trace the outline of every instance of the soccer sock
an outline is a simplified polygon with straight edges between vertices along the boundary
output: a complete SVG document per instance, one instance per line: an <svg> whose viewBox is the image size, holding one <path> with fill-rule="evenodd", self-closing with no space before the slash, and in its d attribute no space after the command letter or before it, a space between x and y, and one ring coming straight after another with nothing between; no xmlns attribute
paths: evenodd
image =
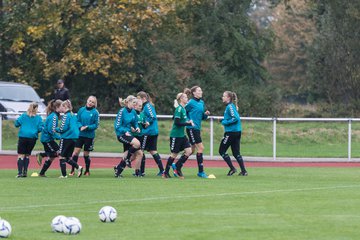
<svg viewBox="0 0 360 240"><path fill-rule="evenodd" d="M89 156L84 156L85 166L86 167L85 172L89 172L90 166L91 161Z"/></svg>
<svg viewBox="0 0 360 240"><path fill-rule="evenodd" d="M29 164L29 157L24 157L23 174L26 175L27 175L28 168Z"/></svg>
<svg viewBox="0 0 360 240"><path fill-rule="evenodd" d="M78 161L78 155L73 155L72 158L73 161L77 163ZM72 166L71 172L74 172L74 167Z"/></svg>
<svg viewBox="0 0 360 240"><path fill-rule="evenodd" d="M171 157L169 157L167 161L166 167L164 172L168 174L169 174L169 171L171 166L175 159Z"/></svg>
<svg viewBox="0 0 360 240"><path fill-rule="evenodd" d="M79 165L77 164L78 163L69 158L66 158L66 162L74 168L78 169L79 167Z"/></svg>
<svg viewBox="0 0 360 240"><path fill-rule="evenodd" d="M18 170L18 175L21 175L22 173L23 168L24 166L24 162L22 158L18 158L17 164Z"/></svg>
<svg viewBox="0 0 360 240"><path fill-rule="evenodd" d="M121 160L119 164L118 164L116 168L117 170L117 175L120 175L126 166L126 162L123 160Z"/></svg>
<svg viewBox="0 0 360 240"><path fill-rule="evenodd" d="M176 164L176 168L179 170L181 170L181 169L189 157L185 155L182 155Z"/></svg>
<svg viewBox="0 0 360 240"><path fill-rule="evenodd" d="M200 173L204 171L203 162L203 153L197 153L196 156L197 161L198 165L198 172Z"/></svg>
<svg viewBox="0 0 360 240"><path fill-rule="evenodd" d="M222 156L225 161L226 162L230 169L234 170L235 169L232 163L230 156L227 154L225 154Z"/></svg>
<svg viewBox="0 0 360 240"><path fill-rule="evenodd" d="M62 176L66 176L66 160L64 159L60 159L60 167Z"/></svg>
<svg viewBox="0 0 360 240"><path fill-rule="evenodd" d="M138 149L139 151L139 148L135 148L131 146L128 151L126 158L126 159L130 159L132 154L136 152Z"/></svg>
<svg viewBox="0 0 360 240"><path fill-rule="evenodd" d="M40 175L44 175L45 173L51 165L52 164L52 160L51 162L48 158L48 160L46 160L40 172Z"/></svg>
<svg viewBox="0 0 360 240"><path fill-rule="evenodd" d="M238 155L236 158L237 161L241 169L241 172L246 172L246 171L243 159L241 155Z"/></svg>
<svg viewBox="0 0 360 240"><path fill-rule="evenodd" d="M152 154L153 158L158 166L159 169L162 173L164 170L164 169L161 159L160 155L157 153L153 155Z"/></svg>
<svg viewBox="0 0 360 240"><path fill-rule="evenodd" d="M143 175L145 172L145 158L146 160L145 155L144 153L141 161L140 171Z"/></svg>

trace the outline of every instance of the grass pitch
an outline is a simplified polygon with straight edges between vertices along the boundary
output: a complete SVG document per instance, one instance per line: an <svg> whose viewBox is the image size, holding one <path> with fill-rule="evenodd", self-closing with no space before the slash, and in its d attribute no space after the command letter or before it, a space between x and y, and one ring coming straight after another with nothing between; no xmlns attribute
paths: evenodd
<svg viewBox="0 0 360 240"><path fill-rule="evenodd" d="M148 169L146 178L135 178L131 176L132 171L126 168L123 180L113 178L111 169L94 169L90 177L58 179L59 170L49 170L47 178L37 178L15 179L16 170L0 170L1 193L0 198L0 217L9 221L13 229L10 239L146 239L272 239L280 240L297 239L359 239L360 207L359 201L360 197L359 169L351 168L250 168L248 177L233 176L226 177L227 169L221 168L209 168L206 172L215 174L217 179L202 179L195 177L196 169L184 169L185 181L174 178L164 180L155 176L155 169ZM81 233L75 236L67 236L61 233L52 233L50 226L52 218L60 214L79 218L83 226ZM118 212L118 217L115 223L101 223L98 218L98 210L105 205L113 206Z"/></svg>

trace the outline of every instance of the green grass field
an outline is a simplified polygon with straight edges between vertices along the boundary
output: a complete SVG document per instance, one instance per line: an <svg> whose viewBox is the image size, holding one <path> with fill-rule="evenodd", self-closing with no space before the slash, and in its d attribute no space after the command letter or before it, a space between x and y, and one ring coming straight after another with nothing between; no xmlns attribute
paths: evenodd
<svg viewBox="0 0 360 240"><path fill-rule="evenodd" d="M184 169L186 180L174 179L164 180L155 176L155 169L148 169L146 178L135 178L130 175L132 171L126 170L124 179L114 179L110 169L94 169L91 177L58 179L59 170L50 170L47 178L37 178L15 179L15 170L0 170L1 193L0 198L0 216L11 223L13 230L11 239L80 239L218 239L270 239L279 240L314 239L318 240L345 239L358 239L360 220L360 189L359 178L360 170L355 168L249 168L249 177L225 176L227 170L222 168L212 168L207 171L216 175L218 179L202 179L195 177L195 169ZM67 237L60 233L51 233L50 222L58 214L79 217L83 227L80 235ZM98 218L97 210L106 205L112 206L118 210L118 217L115 223L101 223Z"/></svg>

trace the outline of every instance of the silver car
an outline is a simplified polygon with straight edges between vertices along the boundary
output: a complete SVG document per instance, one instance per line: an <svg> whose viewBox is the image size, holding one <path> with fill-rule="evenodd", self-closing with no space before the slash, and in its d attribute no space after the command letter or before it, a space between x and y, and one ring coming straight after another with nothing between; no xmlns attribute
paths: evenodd
<svg viewBox="0 0 360 240"><path fill-rule="evenodd" d="M31 102L37 102L39 106L38 109L38 113L45 117L45 111L46 107L43 99L41 99L34 89L30 86L24 84L9 82L0 81L0 112L4 112L11 113L6 115L2 114L1 118L6 119L15 120L18 116L27 111L28 107Z"/></svg>

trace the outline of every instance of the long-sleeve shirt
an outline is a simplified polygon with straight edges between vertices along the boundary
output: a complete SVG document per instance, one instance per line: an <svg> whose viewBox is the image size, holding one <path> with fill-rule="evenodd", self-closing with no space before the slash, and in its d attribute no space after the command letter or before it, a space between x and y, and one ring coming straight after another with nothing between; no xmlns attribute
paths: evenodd
<svg viewBox="0 0 360 240"><path fill-rule="evenodd" d="M99 113L96 108L88 108L85 106L81 108L80 108L77 114L77 119L79 123L80 127L83 126L87 126L87 128L79 133L79 136L89 138L94 138L95 136L95 130L98 128L99 124Z"/></svg>
<svg viewBox="0 0 360 240"><path fill-rule="evenodd" d="M236 111L236 107L233 103L229 103L226 107L224 114L224 117L221 123L224 127L224 131L227 132L238 132L242 131L242 128L240 116L237 110Z"/></svg>
<svg viewBox="0 0 360 240"><path fill-rule="evenodd" d="M38 139L38 133L42 131L43 125L42 119L39 115L31 116L31 117L26 113L21 114L14 123L15 127L20 128L18 133L18 137L29 138Z"/></svg>
<svg viewBox="0 0 360 240"><path fill-rule="evenodd" d="M146 135L158 135L158 122L156 112L154 106L149 102L145 102L143 108L144 122L148 122L150 125L143 129L143 134Z"/></svg>
<svg viewBox="0 0 360 240"><path fill-rule="evenodd" d="M117 136L120 136L126 133L127 132L131 133L131 127L136 128L134 129L138 128L138 118L136 113L134 109L125 108L121 108L118 113L114 122L114 129Z"/></svg>
<svg viewBox="0 0 360 240"><path fill-rule="evenodd" d="M203 100L201 99L193 98L189 100L190 101L186 104L185 108L189 119L193 121L194 125L195 126L187 126L187 128L192 129L201 130L201 122L209 117L205 114L205 104Z"/></svg>
<svg viewBox="0 0 360 240"><path fill-rule="evenodd" d="M80 126L77 120L77 118L70 110L63 115L61 119L60 125L57 129L56 127L56 131L60 133L61 139L78 139L79 135L79 128Z"/></svg>
<svg viewBox="0 0 360 240"><path fill-rule="evenodd" d="M46 142L50 142L56 139L60 139L60 135L56 132L57 125L58 127L59 114L55 112L52 112L52 113L48 115L45 121L43 131L42 129L40 141L45 143Z"/></svg>

